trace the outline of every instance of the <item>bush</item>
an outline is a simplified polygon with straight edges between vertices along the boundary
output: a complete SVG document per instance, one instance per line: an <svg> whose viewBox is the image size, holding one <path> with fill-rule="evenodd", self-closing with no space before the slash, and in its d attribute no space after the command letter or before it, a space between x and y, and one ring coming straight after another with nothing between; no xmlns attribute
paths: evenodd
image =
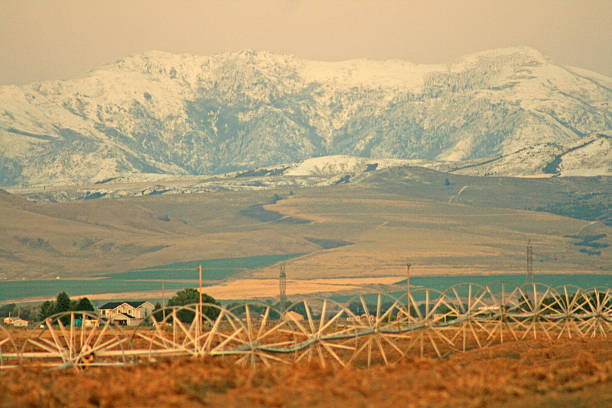
<svg viewBox="0 0 612 408"><path fill-rule="evenodd" d="M200 298L198 290L191 288L186 288L176 293L176 295L169 299L167 306L182 306L195 304L199 304L199 300ZM188 323L192 322L195 316L195 313L189 310L182 310L178 312L177 317L181 322ZM204 305L202 309L202 314L213 320L216 319L219 313L219 309L210 306ZM204 293L202 295L202 302L208 304L219 305L219 303L212 297ZM154 317L159 321L163 317L163 312L160 310L155 312Z"/></svg>

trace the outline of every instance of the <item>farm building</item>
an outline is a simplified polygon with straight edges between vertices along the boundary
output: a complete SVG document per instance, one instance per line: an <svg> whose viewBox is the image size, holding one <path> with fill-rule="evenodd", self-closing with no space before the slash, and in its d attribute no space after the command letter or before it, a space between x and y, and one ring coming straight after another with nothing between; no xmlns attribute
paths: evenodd
<svg viewBox="0 0 612 408"><path fill-rule="evenodd" d="M125 301L121 302L110 302L105 304L99 308L99 314L101 318L109 320L113 323L125 326L135 326L139 324L151 314L154 308L153 304L147 301L140 301L136 302L132 301Z"/></svg>
<svg viewBox="0 0 612 408"><path fill-rule="evenodd" d="M4 318L4 324L16 327L27 327L29 323L27 320L22 319L18 317L11 317L9 314L9 317Z"/></svg>

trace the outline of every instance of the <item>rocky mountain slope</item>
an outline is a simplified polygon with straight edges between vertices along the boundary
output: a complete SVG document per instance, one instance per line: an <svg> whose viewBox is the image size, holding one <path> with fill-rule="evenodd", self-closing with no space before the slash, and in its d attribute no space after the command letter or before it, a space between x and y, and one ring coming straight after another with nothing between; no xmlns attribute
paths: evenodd
<svg viewBox="0 0 612 408"><path fill-rule="evenodd" d="M0 185L63 184L91 183L119 176L169 173L177 175L215 174L302 161L318 156L339 155L452 162L469 161L463 168L479 174L517 175L581 173L584 168L595 174L609 174L612 160L610 156L612 78L581 69L557 65L531 48L509 48L473 54L446 65L417 65L404 61L371 61L317 62L263 52L246 51L205 57L154 52L128 57L97 69L80 78L0 87Z"/></svg>

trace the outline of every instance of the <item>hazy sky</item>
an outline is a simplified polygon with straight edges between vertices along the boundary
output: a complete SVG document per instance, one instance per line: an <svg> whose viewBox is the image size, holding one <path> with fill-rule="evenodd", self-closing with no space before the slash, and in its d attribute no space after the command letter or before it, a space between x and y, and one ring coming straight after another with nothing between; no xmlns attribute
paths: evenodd
<svg viewBox="0 0 612 408"><path fill-rule="evenodd" d="M366 57L380 59L397 58L419 63L449 62L461 55L486 49L519 45L533 46L558 63L583 67L612 76L612 0L452 0L446 1L344 0L166 0L0 0L0 84L21 83L44 79L64 79L84 73L98 65L111 62L123 56L155 49L159 50L207 55L247 48L290 54L310 59L335 60Z"/></svg>

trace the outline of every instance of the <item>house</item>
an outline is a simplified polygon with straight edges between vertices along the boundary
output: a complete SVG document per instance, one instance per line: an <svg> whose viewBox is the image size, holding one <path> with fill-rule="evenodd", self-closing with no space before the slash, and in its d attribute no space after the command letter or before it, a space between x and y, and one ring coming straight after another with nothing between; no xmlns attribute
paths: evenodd
<svg viewBox="0 0 612 408"><path fill-rule="evenodd" d="M500 308L498 305L486 305L484 306L480 306L478 309L479 312L491 312L489 313L499 312Z"/></svg>
<svg viewBox="0 0 612 408"><path fill-rule="evenodd" d="M372 323L375 322L376 318L375 316L370 315L363 313L365 314L360 315L350 316L347 317L347 321L362 322L368 322Z"/></svg>
<svg viewBox="0 0 612 408"><path fill-rule="evenodd" d="M122 302L110 302L105 304L99 308L99 314L102 319L108 320L112 323L124 326L137 326L145 319L150 316L154 308L153 304L147 301L124 301Z"/></svg>
<svg viewBox="0 0 612 408"><path fill-rule="evenodd" d="M83 322L83 326L86 328L93 328L98 327L100 323L100 319L89 318L85 318L85 319Z"/></svg>
<svg viewBox="0 0 612 408"><path fill-rule="evenodd" d="M19 317L16 318L9 315L9 317L4 318L4 324L9 325L16 327L27 327L29 323L27 320L22 319Z"/></svg>
<svg viewBox="0 0 612 408"><path fill-rule="evenodd" d="M484 306L480 306L478 309L478 314L482 316L494 317L497 314L501 312L501 310L500 306L496 305L486 305Z"/></svg>

